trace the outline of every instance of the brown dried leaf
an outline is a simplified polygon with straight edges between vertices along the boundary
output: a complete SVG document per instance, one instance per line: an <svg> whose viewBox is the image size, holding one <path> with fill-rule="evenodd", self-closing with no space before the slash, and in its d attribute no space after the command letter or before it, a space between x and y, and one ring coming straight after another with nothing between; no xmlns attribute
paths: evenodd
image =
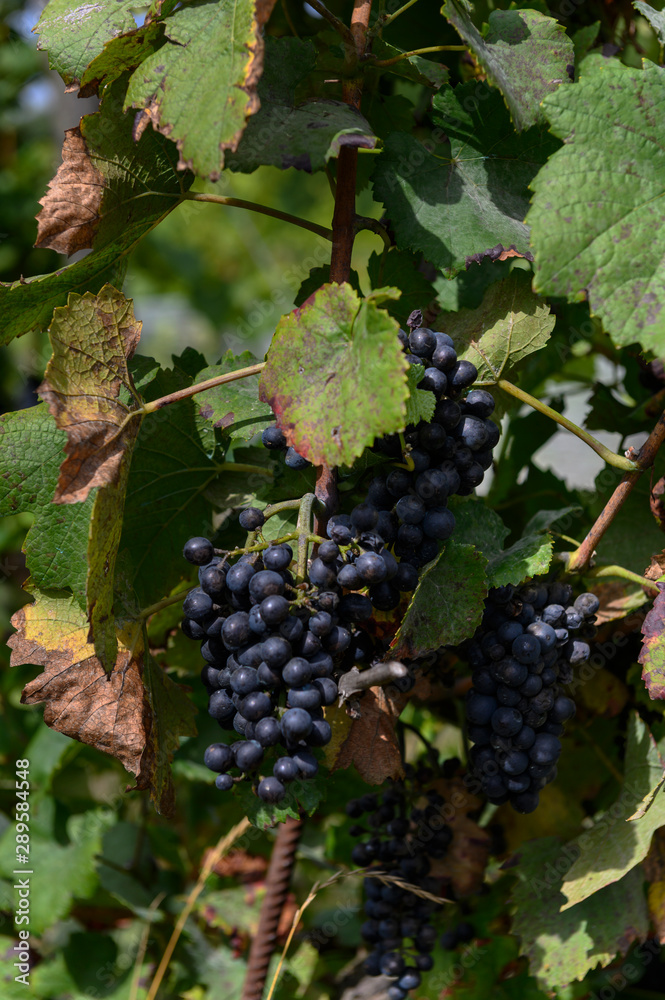
<svg viewBox="0 0 665 1000"><path fill-rule="evenodd" d="M655 581L661 579L665 574L665 549L658 553L652 555L649 567L645 570L644 575L647 579Z"/></svg>
<svg viewBox="0 0 665 1000"><path fill-rule="evenodd" d="M533 262L533 254L528 251L525 253L520 253L512 243L507 249L500 242L496 246L472 255L468 255L465 260L466 270L474 263L481 264L485 257L489 258L492 262L501 261L514 257L523 258Z"/></svg>
<svg viewBox="0 0 665 1000"><path fill-rule="evenodd" d="M644 872L649 883L647 899L651 921L655 930L657 939L661 944L665 944L665 828L660 828L654 832L649 852L643 863Z"/></svg>
<svg viewBox="0 0 665 1000"><path fill-rule="evenodd" d="M268 866L268 860L261 856L251 854L241 847L232 851L218 861L213 870L216 875L221 878L233 878L242 882L256 882L264 879Z"/></svg>
<svg viewBox="0 0 665 1000"><path fill-rule="evenodd" d="M329 765L331 770L344 769L354 765L362 778L369 784L377 785L382 783L388 778L397 778L403 775L401 754L395 731L396 722L408 699L406 695L379 687L369 689L358 703L360 715L352 719L346 739Z"/></svg>
<svg viewBox="0 0 665 1000"><path fill-rule="evenodd" d="M665 584L658 584L659 593L654 602L652 609L647 613L642 626L642 632L644 639L638 661L642 666L642 676L650 696L653 699L665 698Z"/></svg>
<svg viewBox="0 0 665 1000"><path fill-rule="evenodd" d="M57 503L72 503L84 501L92 488L119 481L123 457L133 449L140 425L139 401L126 364L139 343L141 324L134 317L132 302L110 285L105 285L97 295L70 293L67 306L56 309L49 331L53 354L38 392L46 401L58 427L67 432L66 458L61 467L59 480L53 500ZM127 405L119 400L121 386L129 393L134 405Z"/></svg>
<svg viewBox="0 0 665 1000"><path fill-rule="evenodd" d="M596 616L596 622L599 626L620 619L624 619L637 608L644 604L647 599L645 592L640 588L636 589L635 585L622 581L601 582L594 579L593 589L600 601L600 606Z"/></svg>
<svg viewBox="0 0 665 1000"><path fill-rule="evenodd" d="M167 815L173 812L174 794L168 765L180 735L193 735L193 707L182 691L148 660L148 669L152 668L151 692L145 690L142 677L145 658L140 640L121 648L112 672L108 675L88 639L88 622L74 598L63 592L37 593L35 603L26 606L13 616L12 623L18 632L9 639L12 666L28 663L43 666L45 670L25 687L21 700L23 704L45 703L44 720L48 726L119 760L128 771L136 775L136 788L149 790L158 811ZM163 710L171 688L176 708L170 712Z"/></svg>
<svg viewBox="0 0 665 1000"><path fill-rule="evenodd" d="M105 187L105 179L99 170L93 165L79 127L66 130L62 151L62 163L50 183L46 195L39 201L43 208L38 215L38 234L35 246L49 248L68 255L85 248L91 247L100 221L100 206Z"/></svg>
<svg viewBox="0 0 665 1000"><path fill-rule="evenodd" d="M651 489L650 494L650 506L651 512L661 529L665 530L665 477L661 477Z"/></svg>

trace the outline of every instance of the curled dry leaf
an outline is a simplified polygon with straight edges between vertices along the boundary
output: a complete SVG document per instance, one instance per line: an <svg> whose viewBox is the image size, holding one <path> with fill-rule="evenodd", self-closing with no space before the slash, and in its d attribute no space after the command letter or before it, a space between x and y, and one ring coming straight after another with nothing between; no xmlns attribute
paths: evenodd
<svg viewBox="0 0 665 1000"><path fill-rule="evenodd" d="M146 692L142 679L145 657L140 641L133 649L122 646L111 674L107 674L88 639L88 622L74 598L63 592L38 593L35 603L26 606L13 616L12 623L18 632L7 641L12 650L10 665L31 664L44 666L43 672L25 686L21 700L23 704L45 703L44 721L51 728L118 759L128 771L136 776L136 788L149 790L158 811L168 815L173 811L174 794L168 765L180 735L193 734L192 707L180 688L153 665L152 693ZM178 702L179 719L174 713L158 715L156 709L162 710L164 698L155 695L158 684L165 690L174 689L170 702Z"/></svg>
<svg viewBox="0 0 665 1000"><path fill-rule="evenodd" d="M62 163L51 181L46 194L40 201L42 208L37 217L38 231L36 246L49 248L68 255L82 249L91 247L100 221L100 207L105 187L105 179L99 170L94 166L79 127L66 130L62 150Z"/></svg>
<svg viewBox="0 0 665 1000"><path fill-rule="evenodd" d="M140 341L141 323L135 320L132 302L110 285L105 285L97 295L70 293L67 306L56 309L49 331L53 354L38 392L47 403L57 425L67 433L66 458L62 465L54 499L55 503L72 503L84 501L92 488L119 481L124 457L131 452L140 427L139 402L126 364ZM122 387L134 402L128 406L118 398Z"/></svg>
<svg viewBox="0 0 665 1000"><path fill-rule="evenodd" d="M332 770L343 769L354 765L363 780L372 785L382 784L386 779L402 777L403 772L401 754L395 731L396 723L408 697L392 688L374 687L365 692L358 704L360 714L351 721L347 736L329 765Z"/></svg>

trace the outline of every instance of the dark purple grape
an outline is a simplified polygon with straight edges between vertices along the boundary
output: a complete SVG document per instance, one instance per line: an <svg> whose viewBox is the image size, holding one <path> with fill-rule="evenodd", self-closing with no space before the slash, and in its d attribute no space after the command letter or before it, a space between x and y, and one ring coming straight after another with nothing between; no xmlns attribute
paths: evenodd
<svg viewBox="0 0 665 1000"><path fill-rule="evenodd" d="M248 531L254 531L262 527L265 522L265 518L263 512L257 508L249 507L242 511L239 516L239 522L241 527Z"/></svg>
<svg viewBox="0 0 665 1000"><path fill-rule="evenodd" d="M189 562L195 565L201 566L207 564L212 560L214 553L212 542L206 538L201 536L197 536L189 539L185 544L183 551L184 558Z"/></svg>
<svg viewBox="0 0 665 1000"><path fill-rule="evenodd" d="M222 773L228 770L234 763L234 755L231 749L227 744L216 743L209 746L206 750L204 756L204 762L206 767L215 772Z"/></svg>
<svg viewBox="0 0 665 1000"><path fill-rule="evenodd" d="M273 450L285 450L287 447L286 439L282 431L275 425L270 425L262 432L262 444L267 448Z"/></svg>
<svg viewBox="0 0 665 1000"><path fill-rule="evenodd" d="M269 777L261 780L258 785L257 790L257 796L263 801L272 804L281 801L284 797L286 790L283 784L276 777Z"/></svg>

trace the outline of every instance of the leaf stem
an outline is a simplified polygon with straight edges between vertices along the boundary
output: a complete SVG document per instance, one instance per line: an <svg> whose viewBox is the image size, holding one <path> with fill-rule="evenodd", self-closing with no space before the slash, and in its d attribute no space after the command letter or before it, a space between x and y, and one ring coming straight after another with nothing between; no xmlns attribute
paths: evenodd
<svg viewBox="0 0 665 1000"><path fill-rule="evenodd" d="M145 620L149 617L170 606L182 602L184 595L194 588L194 585L188 583L185 587L171 595L141 610L137 620Z"/></svg>
<svg viewBox="0 0 665 1000"><path fill-rule="evenodd" d="M652 465L661 446L665 441L665 411L661 416L648 438L641 448L635 460L636 470L624 475L601 513L580 546L570 556L567 567L568 573L581 573L586 570L597 546L628 497L643 471Z"/></svg>
<svg viewBox="0 0 665 1000"><path fill-rule="evenodd" d="M309 543L309 539L312 532L312 528L313 506L316 500L315 493L308 493L303 496L301 501L297 523L298 551L297 568L296 579L298 583L302 582L306 579L307 569L307 562Z"/></svg>
<svg viewBox="0 0 665 1000"><path fill-rule="evenodd" d="M591 448L607 463L617 468L627 471L633 471L637 469L636 463L627 457L616 454L604 445L589 433L540 400L514 385L505 379L499 378L496 383L499 388L547 416L565 428L587 444Z"/></svg>
<svg viewBox="0 0 665 1000"><path fill-rule="evenodd" d="M269 469L251 464L245 463L227 462L223 462L218 470L219 473L226 472L257 474L271 478L273 478L273 474Z"/></svg>
<svg viewBox="0 0 665 1000"><path fill-rule="evenodd" d="M621 566L612 564L608 564L595 567L584 572L586 576L597 578L608 577L616 577L625 579L657 592L656 582L633 572Z"/></svg>
<svg viewBox="0 0 665 1000"><path fill-rule="evenodd" d="M254 365L218 376L212 378L174 392L147 403L143 404L142 410L134 412L145 414L154 412L169 404L177 402L216 386L258 374L265 366L265 362L261 362Z"/></svg>
<svg viewBox="0 0 665 1000"><path fill-rule="evenodd" d="M288 213L249 201L232 197L202 192L196 193L188 192L181 197L186 200L211 203L241 208L261 214L287 222L314 233L328 240L332 240L332 233L330 229Z"/></svg>
<svg viewBox="0 0 665 1000"><path fill-rule="evenodd" d="M452 51L466 51L468 47L465 45L436 45L422 48L400 53L400 54L389 59L382 60L374 59L369 53L366 59L372 58L371 65L373 67L387 68L397 63L401 60L433 52Z"/></svg>
<svg viewBox="0 0 665 1000"><path fill-rule="evenodd" d="M371 38L378 34L380 31L415 4L418 0L407 0L409 1L393 13L379 17L367 34Z"/></svg>

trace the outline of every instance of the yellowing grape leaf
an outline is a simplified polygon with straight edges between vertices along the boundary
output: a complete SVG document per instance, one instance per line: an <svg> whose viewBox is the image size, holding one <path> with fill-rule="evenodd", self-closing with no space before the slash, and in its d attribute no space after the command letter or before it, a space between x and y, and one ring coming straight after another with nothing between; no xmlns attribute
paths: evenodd
<svg viewBox="0 0 665 1000"><path fill-rule="evenodd" d="M140 425L140 418L130 416L137 412L141 402L134 389L127 365L139 342L141 325L134 317L132 303L109 284L96 295L70 293L67 306L56 309L49 331L53 355L47 367L44 380L38 391L47 403L57 425L67 433L66 458L62 465L54 503L73 503L83 501L93 487L119 481L123 456L133 447ZM135 405L127 405L119 400L121 385L129 392Z"/></svg>
<svg viewBox="0 0 665 1000"><path fill-rule="evenodd" d="M651 698L660 699L665 698L665 584L658 584L659 594L655 599L653 606L644 619L642 630L644 641L637 661L643 666L642 676Z"/></svg>
<svg viewBox="0 0 665 1000"><path fill-rule="evenodd" d="M116 758L136 777L136 788L149 790L158 812L169 815L173 810L174 796L169 764L181 736L194 735L193 706L180 687L174 683L146 656L139 629L130 630L129 646L122 643L113 671L108 675L88 639L88 624L75 599L64 591L35 592L35 603L25 606L13 616L12 623L18 632L7 641L12 650L11 665L36 664L46 669L26 686L21 699L23 704L45 703L44 720L51 728ZM142 676L145 672L148 690L144 689Z"/></svg>

